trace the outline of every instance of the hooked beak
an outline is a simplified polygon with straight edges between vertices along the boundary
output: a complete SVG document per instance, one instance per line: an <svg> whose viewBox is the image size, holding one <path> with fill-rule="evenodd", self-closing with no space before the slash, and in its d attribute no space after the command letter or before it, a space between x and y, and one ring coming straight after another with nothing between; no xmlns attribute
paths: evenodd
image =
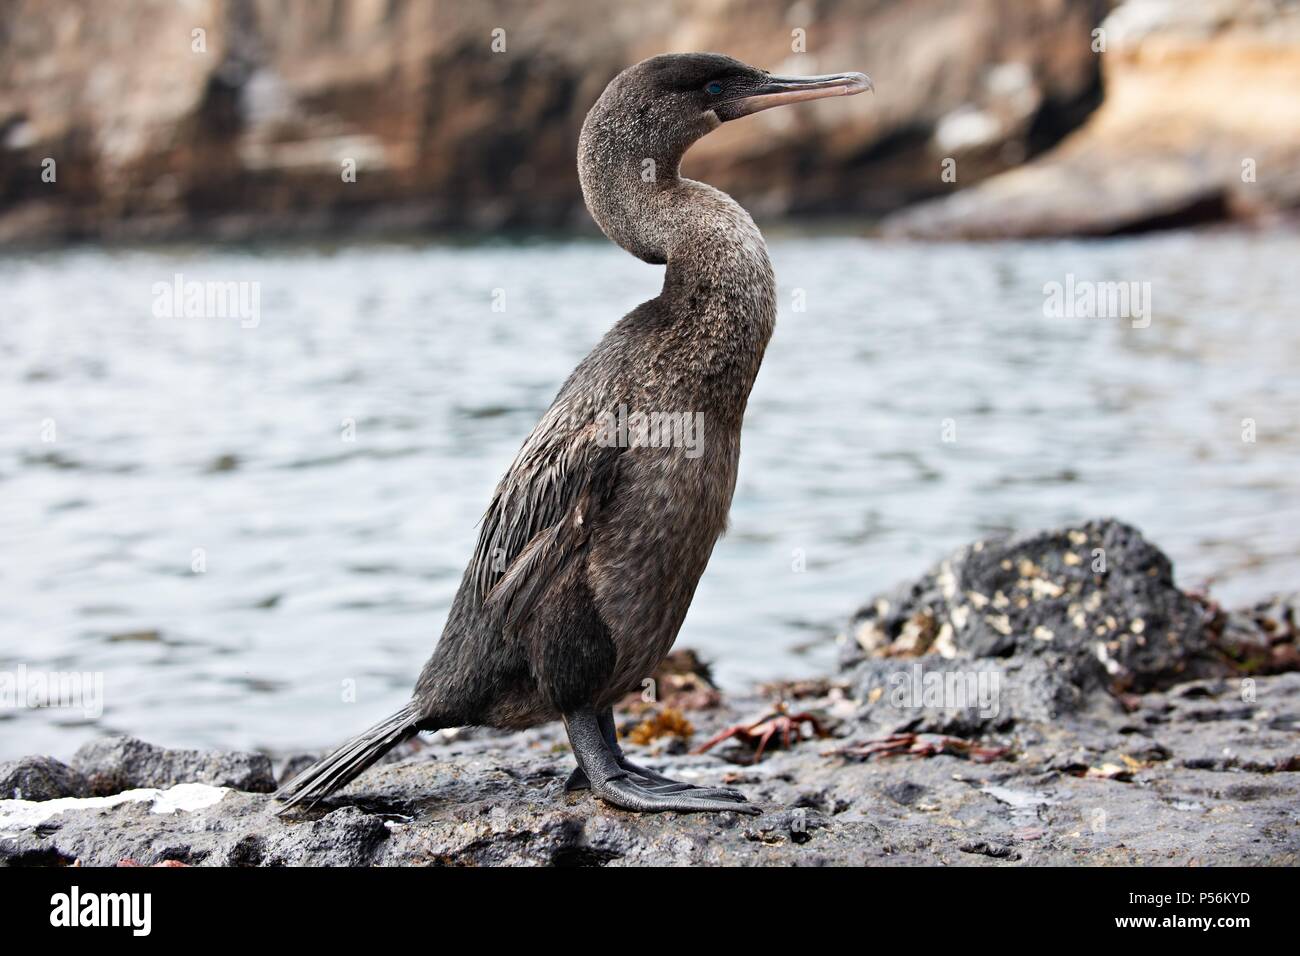
<svg viewBox="0 0 1300 956"><path fill-rule="evenodd" d="M730 105L729 118L740 117L777 106L825 97L856 94L865 90L875 91L870 77L860 72L845 73L800 77L788 77L772 76L758 89Z"/></svg>

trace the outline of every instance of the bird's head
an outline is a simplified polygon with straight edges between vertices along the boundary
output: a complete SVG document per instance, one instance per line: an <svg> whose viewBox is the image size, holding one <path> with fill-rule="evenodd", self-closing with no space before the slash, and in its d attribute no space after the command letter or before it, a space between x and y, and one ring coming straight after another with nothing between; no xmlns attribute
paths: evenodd
<svg viewBox="0 0 1300 956"><path fill-rule="evenodd" d="M873 88L868 76L855 72L810 76L778 76L725 55L712 53L654 55L615 76L589 114L584 129L621 141L619 146L642 149L643 154L652 157L675 154L679 157L694 141L726 122L777 106L831 96L855 94Z"/></svg>
<svg viewBox="0 0 1300 956"><path fill-rule="evenodd" d="M868 76L855 72L813 76L778 76L725 55L713 53L659 54L622 71L608 85L585 119L579 143L579 174L589 210L610 238L646 261L659 261L658 242L645 241L643 223L632 221L637 203L647 194L677 181L680 158L694 142L726 122L777 106L825 97L854 94L873 88Z"/></svg>

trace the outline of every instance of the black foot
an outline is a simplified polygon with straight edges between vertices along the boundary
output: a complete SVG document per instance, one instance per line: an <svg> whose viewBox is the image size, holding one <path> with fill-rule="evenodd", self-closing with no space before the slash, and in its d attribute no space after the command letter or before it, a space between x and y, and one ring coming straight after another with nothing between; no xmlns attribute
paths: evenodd
<svg viewBox="0 0 1300 956"><path fill-rule="evenodd" d="M754 814L762 812L737 791L726 788L699 787L676 781L627 761L618 747L613 730L612 713L606 712L601 720L590 708L565 715L566 728L579 766L566 782L566 791L590 789L594 795L612 805L633 811L654 812L671 810L681 812L717 812L726 811Z"/></svg>
<svg viewBox="0 0 1300 956"><path fill-rule="evenodd" d="M707 791L714 794L723 795L728 795L735 799L742 801L747 799L741 791L727 787L707 788L675 780L647 768L642 767L621 756L617 758L619 766L635 778L643 778L648 781L661 791L670 786L680 791Z"/></svg>
<svg viewBox="0 0 1300 956"><path fill-rule="evenodd" d="M619 761L619 766L627 772L625 776L635 784L659 794L688 793L693 796L727 799L740 803L748 802L746 796L738 790L722 787L704 787L673 780L648 769L639 767L629 761ZM565 783L565 792L576 792L592 789L585 771L580 767L576 767Z"/></svg>
<svg viewBox="0 0 1300 956"><path fill-rule="evenodd" d="M592 788L594 795L607 803L624 809L641 812L675 811L680 812L734 812L754 815L761 812L758 807L748 803L743 796L718 795L727 792L718 789L689 787L683 790L666 790L634 782L630 776L617 776L603 781Z"/></svg>

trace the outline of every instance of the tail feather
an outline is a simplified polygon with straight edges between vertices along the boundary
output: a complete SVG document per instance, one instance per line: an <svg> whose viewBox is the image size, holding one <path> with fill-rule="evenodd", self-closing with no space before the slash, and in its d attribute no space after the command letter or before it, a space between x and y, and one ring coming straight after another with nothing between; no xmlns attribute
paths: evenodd
<svg viewBox="0 0 1300 956"><path fill-rule="evenodd" d="M332 753L297 775L276 792L275 798L285 804L277 812L282 813L305 800L309 807L357 777L396 745L414 736L419 730L420 710L412 703L345 743Z"/></svg>

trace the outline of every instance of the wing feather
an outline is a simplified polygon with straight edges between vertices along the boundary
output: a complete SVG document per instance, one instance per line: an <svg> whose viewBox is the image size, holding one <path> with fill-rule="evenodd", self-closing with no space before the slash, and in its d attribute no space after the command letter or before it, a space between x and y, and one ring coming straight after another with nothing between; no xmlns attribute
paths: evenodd
<svg viewBox="0 0 1300 956"><path fill-rule="evenodd" d="M525 622L551 585L586 547L592 519L614 494L622 449L600 441L596 414L578 415L562 395L538 424L498 486L483 519L477 547L470 566L476 604L498 617L512 629Z"/></svg>

